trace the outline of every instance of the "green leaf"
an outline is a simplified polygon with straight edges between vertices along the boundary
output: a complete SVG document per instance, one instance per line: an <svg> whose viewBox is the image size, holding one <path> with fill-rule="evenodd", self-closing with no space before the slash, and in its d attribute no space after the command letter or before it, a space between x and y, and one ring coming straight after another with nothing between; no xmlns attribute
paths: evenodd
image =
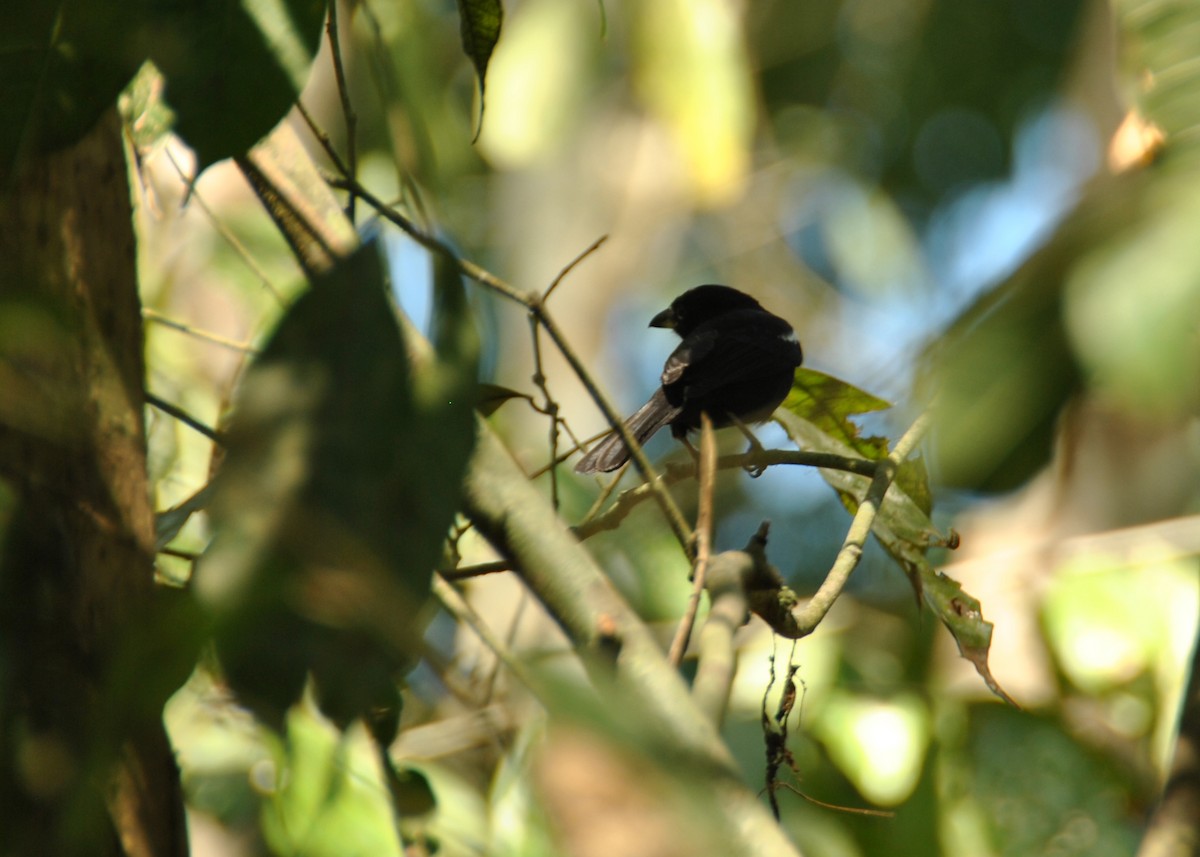
<svg viewBox="0 0 1200 857"><path fill-rule="evenodd" d="M887 456L887 439L878 437L862 438L858 427L848 419L852 416L888 409L891 404L852 385L821 372L800 366L796 371L792 389L781 407L787 411L812 425L828 436L839 441L852 451L871 460L878 460Z"/></svg>
<svg viewBox="0 0 1200 857"><path fill-rule="evenodd" d="M17 8L8 10L0 40L0 158L0 174L14 167L20 155L67 144L83 136L149 58L167 76L167 99L178 115L178 131L197 152L201 167L226 156L243 153L282 119L295 99L321 36L325 0L185 0L145 0L139 3L112 3L107 0L65 0L59 3L19 0Z"/></svg>
<svg viewBox="0 0 1200 857"><path fill-rule="evenodd" d="M988 703L969 707L963 728L963 752L970 765L962 770L962 794L970 796L970 812L977 813L982 826L977 835L987 853L999 855L1031 855L1052 852L1061 847L1064 829L1077 819L1088 819L1087 839L1062 850L1087 857L1126 857L1137 853L1146 831L1140 813L1129 810L1148 798L1139 778L1130 775L1124 758L1081 739L1076 724L1061 715L1028 713Z"/></svg>
<svg viewBox="0 0 1200 857"><path fill-rule="evenodd" d="M405 853L396 828L397 819L382 783L374 746L359 730L339 734L306 706L298 706L288 713L285 740L272 742L275 770L287 774L276 779L269 799L262 801L260 821L263 853L332 857L367 855L374 857L401 857Z"/></svg>
<svg viewBox="0 0 1200 857"><path fill-rule="evenodd" d="M993 625L983 619L981 605L978 600L964 591L958 582L936 570L922 558L919 564L919 572L924 600L952 634L963 657L972 663L991 691L1003 700L1016 707L1017 703L1002 689L990 672L988 661Z"/></svg>
<svg viewBox="0 0 1200 857"><path fill-rule="evenodd" d="M195 591L217 618L217 648L233 688L260 716L277 727L311 674L322 710L341 725L395 703L394 682L414 660L427 615L431 574L458 503L463 472L471 449L474 352L464 341L444 344L439 356L414 368L385 288L383 269L375 249L368 246L322 277L291 307L240 386L223 468L215 480L210 509L215 539L195 572ZM462 308L454 329L471 330L471 321Z"/></svg>
<svg viewBox="0 0 1200 857"><path fill-rule="evenodd" d="M476 69L482 95L485 88L486 74L488 63L499 38L503 19L503 8L501 0L458 0L461 38L464 52L470 58Z"/></svg>
<svg viewBox="0 0 1200 857"><path fill-rule="evenodd" d="M863 436L850 417L889 408L889 403L850 384L817 371L801 367L797 371L792 389L776 417L799 448L877 461L886 458L889 453L887 438ZM922 560L927 547L940 538L930 519L932 499L923 462L919 459L911 459L902 463L873 525L873 531L880 542L907 573L919 596L919 581L914 575L914 560ZM821 470L822 477L836 490L850 515L855 513L870 484L868 477L835 470Z"/></svg>
<svg viewBox="0 0 1200 857"><path fill-rule="evenodd" d="M115 104L116 97L137 70L143 59L127 44L134 20L129 4L76 0L51 4L40 0L17 0L5 5L4 26L0 28L0 155L0 176L14 169L20 155L44 151L71 143L86 134L104 110Z"/></svg>
<svg viewBox="0 0 1200 857"><path fill-rule="evenodd" d="M924 555L931 544L945 542L931 522L932 497L923 460L919 458L903 461L871 528L878 542L906 574L919 601L929 605L954 636L963 656L972 662L992 691L1012 702L991 676L987 663L992 625L983 621L979 602L961 590L957 583L934 570ZM793 390L776 417L799 448L878 460L889 455L886 438L861 438L850 416L888 408L887 403L846 383L811 370L800 369ZM870 485L870 478L837 470L821 470L822 477L837 491L849 513L855 514Z"/></svg>
<svg viewBox="0 0 1200 857"><path fill-rule="evenodd" d="M286 0L270 4L257 0L198 0L180 5L159 0L143 22L144 50L167 78L166 99L177 114L177 131L196 152L200 168L225 157L243 154L282 119L295 100L321 36L325 12L324 0Z"/></svg>

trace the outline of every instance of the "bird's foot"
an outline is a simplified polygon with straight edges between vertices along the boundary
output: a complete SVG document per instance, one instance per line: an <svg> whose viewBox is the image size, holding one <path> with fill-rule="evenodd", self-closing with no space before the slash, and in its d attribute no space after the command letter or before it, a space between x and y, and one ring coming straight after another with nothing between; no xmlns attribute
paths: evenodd
<svg viewBox="0 0 1200 857"><path fill-rule="evenodd" d="M746 438L749 444L745 453L747 455L758 453L765 453L765 449L750 429L740 420L733 416L733 422ZM742 468L753 478L757 478L765 472L767 466L764 464L751 464Z"/></svg>

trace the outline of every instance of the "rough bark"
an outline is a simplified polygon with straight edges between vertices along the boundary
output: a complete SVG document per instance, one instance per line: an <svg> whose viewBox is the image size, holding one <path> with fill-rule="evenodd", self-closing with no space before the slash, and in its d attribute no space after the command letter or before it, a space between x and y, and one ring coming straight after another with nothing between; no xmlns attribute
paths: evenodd
<svg viewBox="0 0 1200 857"><path fill-rule="evenodd" d="M69 148L31 159L0 191L0 449L0 475L10 516L0 559L0 653L9 668L0 674L0 749L4 754L0 801L13 816L5 820L8 853L175 855L187 850L178 772L162 724L159 682L120 672L143 620L153 609L154 520L147 480L144 431L142 333L129 190L119 120L111 110L88 135Z"/></svg>

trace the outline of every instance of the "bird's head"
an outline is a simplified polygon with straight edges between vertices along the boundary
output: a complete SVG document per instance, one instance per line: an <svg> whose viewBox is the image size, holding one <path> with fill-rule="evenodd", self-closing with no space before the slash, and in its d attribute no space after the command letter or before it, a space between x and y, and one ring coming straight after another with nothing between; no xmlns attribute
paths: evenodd
<svg viewBox="0 0 1200 857"><path fill-rule="evenodd" d="M685 337L700 324L727 313L740 310L762 309L757 300L736 289L721 285L702 285L691 289L677 297L668 308L655 315L648 326L673 329L680 337Z"/></svg>

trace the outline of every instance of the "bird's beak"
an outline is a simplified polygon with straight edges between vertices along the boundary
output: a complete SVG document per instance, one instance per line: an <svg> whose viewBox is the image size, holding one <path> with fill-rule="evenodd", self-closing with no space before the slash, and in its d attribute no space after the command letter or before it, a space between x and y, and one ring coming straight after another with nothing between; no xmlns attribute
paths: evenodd
<svg viewBox="0 0 1200 857"><path fill-rule="evenodd" d="M653 317L649 324L649 327L675 329L678 323L678 319L672 307L669 307Z"/></svg>

